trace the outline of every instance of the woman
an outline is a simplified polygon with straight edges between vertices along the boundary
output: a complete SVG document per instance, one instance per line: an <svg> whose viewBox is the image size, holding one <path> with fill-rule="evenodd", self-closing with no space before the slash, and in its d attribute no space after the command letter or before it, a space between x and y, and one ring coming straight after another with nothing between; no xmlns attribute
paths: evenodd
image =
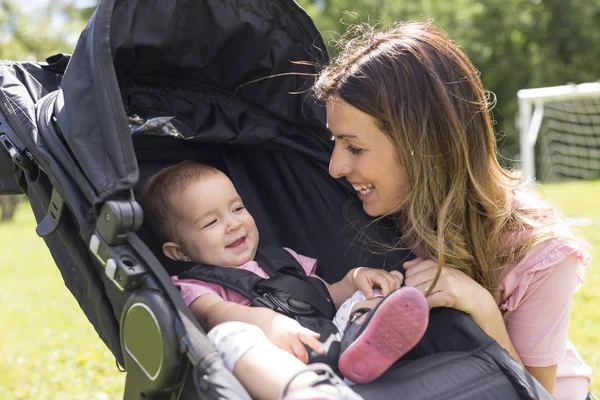
<svg viewBox="0 0 600 400"><path fill-rule="evenodd" d="M485 332L499 343L558 399L585 399L591 372L566 339L573 295L582 282L590 257L550 208L520 183L518 175L505 170L499 165L489 102L477 71L466 56L445 34L428 23L400 24L385 32L366 30L360 36L345 43L339 59L321 72L315 87L316 98L326 102L328 125L334 136L335 146L330 164L330 175L347 178L357 192L366 213L372 216L393 216L404 236L398 246L410 247L418 259L405 263L407 285L419 288L427 295L430 307L451 307L468 313Z"/></svg>

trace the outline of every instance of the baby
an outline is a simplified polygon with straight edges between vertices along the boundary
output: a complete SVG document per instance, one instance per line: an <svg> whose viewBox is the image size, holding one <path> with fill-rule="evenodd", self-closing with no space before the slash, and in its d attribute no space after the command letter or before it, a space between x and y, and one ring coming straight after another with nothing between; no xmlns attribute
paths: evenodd
<svg viewBox="0 0 600 400"><path fill-rule="evenodd" d="M260 283L273 279L259 264L259 232L252 216L245 207L231 180L224 173L212 167L187 161L159 171L145 184L142 201L146 219L158 231L164 254L174 260L191 262L202 265L190 266L190 271L173 278L183 297L223 357L226 364L253 396L261 398L279 398L286 381L304 368L309 359L307 347L316 353L325 353L326 347L319 339L319 334L301 324L305 319L283 314L267 307L247 307L258 304L235 285L224 285L201 280L195 271L211 271L217 276L227 273L230 281L244 271ZM286 248L278 252L268 251L261 254L277 254L279 264L294 266L302 277L293 276L285 279L299 279L298 285L308 284L321 292L324 299L332 302L337 310L333 322L342 336L338 364L340 372L353 382L366 383L376 379L420 340L427 326L429 311L426 299L416 288L400 287L403 276L398 272L363 267L351 269L341 281L329 284L315 275L316 261ZM281 363L260 363L265 351L276 354L287 361ZM278 275L286 275L289 268L284 268Z"/></svg>

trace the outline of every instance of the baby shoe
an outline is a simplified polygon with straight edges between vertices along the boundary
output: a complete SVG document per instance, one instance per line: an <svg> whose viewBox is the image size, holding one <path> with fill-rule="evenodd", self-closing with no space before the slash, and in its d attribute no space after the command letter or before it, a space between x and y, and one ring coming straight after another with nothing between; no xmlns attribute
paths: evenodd
<svg viewBox="0 0 600 400"><path fill-rule="evenodd" d="M373 309L366 308L355 310L352 314L341 341L341 354L338 362L340 371L346 378L356 383L366 383L371 382L379 377L391 366L418 343L424 335L428 324L429 308L426 298L419 290L413 287L403 287L394 291L387 296ZM364 321L358 321L366 313Z"/></svg>

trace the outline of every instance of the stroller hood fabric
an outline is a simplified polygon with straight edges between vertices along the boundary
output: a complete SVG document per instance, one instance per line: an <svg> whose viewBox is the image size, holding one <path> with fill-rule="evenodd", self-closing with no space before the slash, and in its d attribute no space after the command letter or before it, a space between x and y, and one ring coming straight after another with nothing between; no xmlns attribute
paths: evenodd
<svg viewBox="0 0 600 400"><path fill-rule="evenodd" d="M18 187L27 194L38 222L38 232L45 240L65 282L89 320L126 372L125 399L246 399L250 397L229 372L168 277L190 266L169 263L152 244L152 231L143 225L138 231L141 210L135 201L135 192L149 175L168 165L187 159L213 164L227 172L257 222L262 243L289 247L305 255L318 258L318 275L329 281L339 280L351 268L363 265L398 269L411 254L407 251L377 252L367 237L380 244L398 240L394 223L385 219L377 224L367 217L351 188L327 174L332 145L325 123L325 110L308 96L315 72L329 60L323 40L308 15L291 0L102 0L79 40L72 56L57 55L42 63L0 62L0 139L9 152L0 151L0 192L14 192ZM427 334L440 336L449 352L424 356L418 350L376 383L354 387L366 399L410 398L513 399L551 398L549 394L465 314L448 309L433 310ZM110 225L116 218L131 225ZM460 338L473 337L468 347ZM441 351L433 345L430 353ZM119 240L107 239L111 233Z"/></svg>
<svg viewBox="0 0 600 400"><path fill-rule="evenodd" d="M205 142L263 142L283 133L286 123L324 128L324 110L301 93L291 97L289 93L309 90L306 74L315 74L315 67L299 64L305 62L322 65L328 61L325 46L312 22L303 11L292 2L258 1L128 1L103 1L80 38L64 76L57 101L58 105L57 117L65 140L76 159L82 175L79 181L88 202L93 206L109 197L132 187L138 180L138 171L126 109L132 104L124 104L121 91L127 91L130 84L145 82L150 91L160 82L175 82L211 97L220 97L216 101L187 107L190 130L187 134ZM219 130L222 124L230 126L230 132ZM269 122L278 129L263 129Z"/></svg>

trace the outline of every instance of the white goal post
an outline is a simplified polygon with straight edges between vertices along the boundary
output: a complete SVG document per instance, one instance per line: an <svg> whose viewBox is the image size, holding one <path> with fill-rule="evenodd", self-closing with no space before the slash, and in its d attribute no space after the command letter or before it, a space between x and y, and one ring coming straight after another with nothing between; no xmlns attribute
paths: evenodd
<svg viewBox="0 0 600 400"><path fill-rule="evenodd" d="M558 117L558 123L562 126L556 134L561 138L562 144L555 145L570 153L574 151L568 149L571 145L580 146L576 151L585 154L584 157L591 157L588 161L596 171L600 171L600 82L581 84L518 90L519 107L518 122L522 179L527 182L532 182L536 177L536 144L540 130L548 117L550 105L567 116ZM586 145L591 140L592 148L580 147ZM584 104L583 111L576 105L579 103ZM585 173L580 177L576 170L574 174L581 178L586 178ZM573 135L569 136L569 129L573 129ZM575 167L564 166L575 171ZM580 158L576 163L582 164ZM545 157L552 158L547 153ZM573 111L568 115L570 109ZM567 106L558 106L562 104Z"/></svg>

